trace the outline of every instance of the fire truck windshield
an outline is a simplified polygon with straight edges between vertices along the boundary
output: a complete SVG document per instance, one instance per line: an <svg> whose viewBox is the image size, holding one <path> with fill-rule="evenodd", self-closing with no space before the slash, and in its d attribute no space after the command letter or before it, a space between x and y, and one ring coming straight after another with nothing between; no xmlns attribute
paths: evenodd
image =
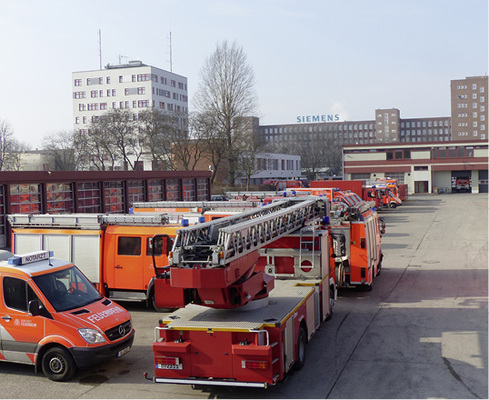
<svg viewBox="0 0 489 400"><path fill-rule="evenodd" d="M99 300L102 297L87 278L74 266L72 267L51 273L34 277L33 280L57 312L70 310L82 307Z"/></svg>

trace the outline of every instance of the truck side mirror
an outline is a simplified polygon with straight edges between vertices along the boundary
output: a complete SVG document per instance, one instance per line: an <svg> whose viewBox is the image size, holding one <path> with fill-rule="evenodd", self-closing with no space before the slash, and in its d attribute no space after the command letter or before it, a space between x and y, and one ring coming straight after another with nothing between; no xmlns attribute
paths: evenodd
<svg viewBox="0 0 489 400"><path fill-rule="evenodd" d="M37 316L40 315L41 312L38 300L31 300L29 303L28 310L29 314L33 316Z"/></svg>

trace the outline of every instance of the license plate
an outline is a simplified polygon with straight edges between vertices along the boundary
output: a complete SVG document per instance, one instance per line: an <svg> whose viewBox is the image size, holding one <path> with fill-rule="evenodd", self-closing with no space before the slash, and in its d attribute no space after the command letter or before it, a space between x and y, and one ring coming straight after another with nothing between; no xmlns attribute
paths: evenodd
<svg viewBox="0 0 489 400"><path fill-rule="evenodd" d="M160 364L156 364L156 368L159 369L168 369L177 370L181 370L183 369L183 365L182 364L174 365Z"/></svg>
<svg viewBox="0 0 489 400"><path fill-rule="evenodd" d="M130 346L127 347L117 353L117 357L121 357L129 352L130 348Z"/></svg>

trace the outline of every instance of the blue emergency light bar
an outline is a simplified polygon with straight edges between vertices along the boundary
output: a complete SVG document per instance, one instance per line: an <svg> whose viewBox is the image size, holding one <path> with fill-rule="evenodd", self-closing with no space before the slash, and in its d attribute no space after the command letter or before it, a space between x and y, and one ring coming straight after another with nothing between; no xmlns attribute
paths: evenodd
<svg viewBox="0 0 489 400"><path fill-rule="evenodd" d="M7 260L9 265L14 265L18 266L28 264L39 261L47 260L54 255L54 251L49 251L39 251L26 254L22 255L15 255Z"/></svg>

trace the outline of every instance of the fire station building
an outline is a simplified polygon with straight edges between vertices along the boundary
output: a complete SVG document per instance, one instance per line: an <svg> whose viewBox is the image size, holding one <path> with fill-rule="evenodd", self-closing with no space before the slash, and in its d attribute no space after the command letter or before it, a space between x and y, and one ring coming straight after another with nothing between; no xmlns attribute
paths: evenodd
<svg viewBox="0 0 489 400"><path fill-rule="evenodd" d="M387 177L398 179L400 183L408 184L408 194L419 193L450 193L455 186L457 178L465 178L470 179L471 193L488 193L488 141L469 141L432 142L420 143L392 143L343 146L343 163L344 179L374 180L378 178Z"/></svg>
<svg viewBox="0 0 489 400"><path fill-rule="evenodd" d="M127 213L134 202L167 200L165 201L205 201L210 200L210 171L205 171L20 171L22 172L2 172L0 176L0 249L8 244L9 234L6 215L15 213L30 214L75 213Z"/></svg>

